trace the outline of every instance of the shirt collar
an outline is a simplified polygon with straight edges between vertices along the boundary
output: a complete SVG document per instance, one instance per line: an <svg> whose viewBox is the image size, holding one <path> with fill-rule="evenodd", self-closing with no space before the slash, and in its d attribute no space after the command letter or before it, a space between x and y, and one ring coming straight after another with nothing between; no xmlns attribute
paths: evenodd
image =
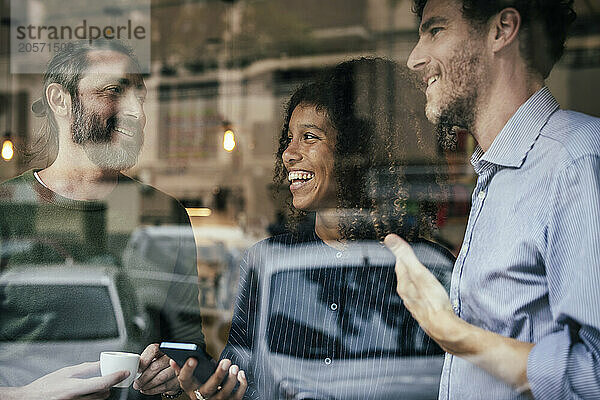
<svg viewBox="0 0 600 400"><path fill-rule="evenodd" d="M471 162L476 170L480 169L482 162L495 164L510 167L520 168L539 135L542 128L546 123L548 119L560 106L547 87L543 87L526 101L509 120L494 140L487 152L483 151L478 144L471 158Z"/></svg>

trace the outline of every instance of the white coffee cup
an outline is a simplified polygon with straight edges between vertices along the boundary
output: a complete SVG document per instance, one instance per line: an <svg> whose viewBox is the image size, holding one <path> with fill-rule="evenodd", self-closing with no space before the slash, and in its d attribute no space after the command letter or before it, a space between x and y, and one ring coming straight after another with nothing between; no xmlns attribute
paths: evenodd
<svg viewBox="0 0 600 400"><path fill-rule="evenodd" d="M126 370L130 372L130 375L124 380L113 386L117 388L126 388L130 386L136 378L139 364L140 355L134 353L120 352L101 352L100 357L100 368L102 376L109 375L115 372Z"/></svg>

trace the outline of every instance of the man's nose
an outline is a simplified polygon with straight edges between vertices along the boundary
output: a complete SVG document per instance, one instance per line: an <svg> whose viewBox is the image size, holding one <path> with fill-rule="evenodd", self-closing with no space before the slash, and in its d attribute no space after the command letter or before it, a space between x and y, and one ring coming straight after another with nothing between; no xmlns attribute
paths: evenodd
<svg viewBox="0 0 600 400"><path fill-rule="evenodd" d="M128 90L126 94L122 99L121 103L122 111L126 116L132 117L136 119L141 120L145 119L145 115L143 107L143 101L139 95L133 90Z"/></svg>
<svg viewBox="0 0 600 400"><path fill-rule="evenodd" d="M407 63L408 68L414 71L418 71L422 69L430 62L430 58L424 50L420 40L413 49L408 58Z"/></svg>

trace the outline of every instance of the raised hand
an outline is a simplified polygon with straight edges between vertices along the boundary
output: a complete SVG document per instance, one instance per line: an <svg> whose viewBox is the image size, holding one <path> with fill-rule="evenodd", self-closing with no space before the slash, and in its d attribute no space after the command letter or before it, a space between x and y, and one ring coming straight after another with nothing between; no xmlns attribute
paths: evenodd
<svg viewBox="0 0 600 400"><path fill-rule="evenodd" d="M405 241L396 235L390 234L385 239L384 243L396 257L396 263L395 270L397 278L397 285L396 289L407 309L427 334L439 344L444 350L449 351L449 347L458 332L463 321L456 316L452 308L450 300L445 288L436 278L417 258L410 245Z"/></svg>
<svg viewBox="0 0 600 400"><path fill-rule="evenodd" d="M227 359L221 360L216 370L210 378L202 386L197 382L193 376L193 372L198 364L197 360L193 358L189 358L181 369L172 359L171 366L175 371L181 387L191 399L230 400L241 400L243 397L247 388L247 381L244 371L241 371L237 365L231 365L231 361ZM227 376L225 384L221 387L223 380ZM235 387L239 384L238 388L234 391ZM197 396L198 392L201 397Z"/></svg>

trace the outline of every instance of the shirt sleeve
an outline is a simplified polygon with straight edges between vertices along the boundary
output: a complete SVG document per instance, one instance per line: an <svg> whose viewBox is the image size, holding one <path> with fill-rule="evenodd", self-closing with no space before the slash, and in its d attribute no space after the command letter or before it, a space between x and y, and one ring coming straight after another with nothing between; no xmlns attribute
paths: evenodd
<svg viewBox="0 0 600 400"><path fill-rule="evenodd" d="M259 289L257 273L252 267L252 248L244 256L241 262L240 269L240 276L238 294L235 304L231 327L227 344L219 359L230 359L232 363L238 365L240 369L244 370L247 378L248 386L244 399L260 399L256 384L258 377L254 376L252 355L254 348L255 328L259 295Z"/></svg>
<svg viewBox="0 0 600 400"><path fill-rule="evenodd" d="M533 347L528 359L527 374L534 398L542 400L559 399L600 399L600 303L597 298L600 287L600 156L585 156L575 160L557 175L548 205L549 218L545 262L549 291L549 301L553 319L559 329L546 336Z"/></svg>

